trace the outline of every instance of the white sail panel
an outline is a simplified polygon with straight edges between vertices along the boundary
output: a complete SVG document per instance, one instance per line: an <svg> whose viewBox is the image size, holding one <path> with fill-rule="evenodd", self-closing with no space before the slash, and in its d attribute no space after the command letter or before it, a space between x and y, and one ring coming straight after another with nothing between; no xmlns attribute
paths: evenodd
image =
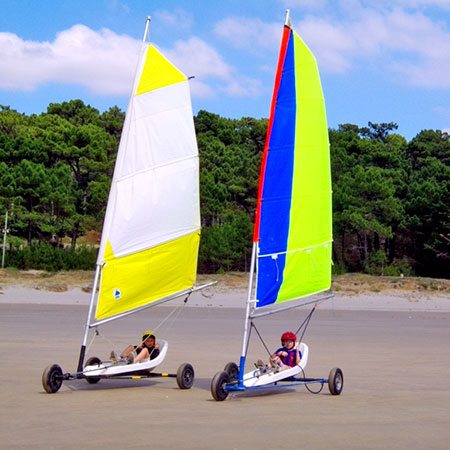
<svg viewBox="0 0 450 450"><path fill-rule="evenodd" d="M149 248L190 233L200 229L198 170L198 156L188 83L185 81L136 96L130 104L128 116L128 129L124 131L119 150L102 236L102 242L98 263L103 265L106 242L109 241L115 257L119 257ZM162 101L165 96L168 102Z"/></svg>
<svg viewBox="0 0 450 450"><path fill-rule="evenodd" d="M109 230L109 241L114 257L120 257L158 245L199 230L198 203L198 191L194 190L195 182L198 178L198 164L196 160L190 159L144 172L128 178L117 184L115 190L115 203ZM148 190L151 195L143 195L144 190Z"/></svg>
<svg viewBox="0 0 450 450"><path fill-rule="evenodd" d="M167 61L155 48L146 45L142 54L121 138L106 214L97 264L103 266L100 290L97 307L97 318L103 318L137 308L157 299L190 288L195 281L200 224L199 199L199 162L188 82L185 76ZM187 266L176 263L177 253Z"/></svg>
<svg viewBox="0 0 450 450"><path fill-rule="evenodd" d="M115 170L115 178L119 182L126 176L175 162L182 159L197 157L197 148L192 113L188 81L185 81L177 84L168 86L135 97L133 104L133 111L127 143L134 151L130 151L122 157L120 163ZM138 151L138 149L145 149L145 151Z"/></svg>

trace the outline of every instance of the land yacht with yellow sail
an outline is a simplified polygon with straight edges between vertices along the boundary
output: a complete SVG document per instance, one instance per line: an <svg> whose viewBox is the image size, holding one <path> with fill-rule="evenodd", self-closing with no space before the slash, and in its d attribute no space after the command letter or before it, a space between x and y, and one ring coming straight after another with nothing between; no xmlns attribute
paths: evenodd
<svg viewBox="0 0 450 450"><path fill-rule="evenodd" d="M57 392L64 380L83 378L93 384L104 378L134 376L136 372L149 376L161 375L176 376L179 388L190 388L194 380L194 369L187 363L181 365L176 375L149 372L164 360L168 347L167 341L159 341L161 347L159 357L136 364L118 364L114 361L103 361L93 356L84 364L89 331L111 321L194 292L210 285L196 286L197 259L200 236L199 165L188 78L153 46L147 42L150 22L148 17L132 90L121 137L105 216L90 304L76 373L64 373L59 365L53 363L45 369L42 379L44 389L50 393Z"/></svg>

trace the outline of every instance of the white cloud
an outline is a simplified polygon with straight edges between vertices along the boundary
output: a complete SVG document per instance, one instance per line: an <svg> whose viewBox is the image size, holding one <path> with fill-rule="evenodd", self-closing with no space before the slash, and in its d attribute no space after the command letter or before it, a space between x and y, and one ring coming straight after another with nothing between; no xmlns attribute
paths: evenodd
<svg viewBox="0 0 450 450"><path fill-rule="evenodd" d="M44 83L55 82L82 85L98 95L120 95L129 93L137 58L140 42L124 35L119 35L105 29L98 32L94 31L83 25L77 25L59 33L54 42L39 42L25 41L12 33L0 33L0 59L2 63L2 69L0 73L0 88L11 90L26 91L33 91Z"/></svg>
<svg viewBox="0 0 450 450"><path fill-rule="evenodd" d="M262 83L260 80L256 80L252 78L243 76L240 76L233 79L224 87L222 89L225 93L234 97L255 97L261 94L263 90Z"/></svg>
<svg viewBox="0 0 450 450"><path fill-rule="evenodd" d="M344 23L324 20L310 17L299 23L298 30L316 53L322 70L333 71L349 71L356 62L374 67L383 72L389 71L403 83L417 86L446 88L450 87L450 30L441 22L435 21L421 13L409 13L398 9L390 12L377 12L373 10L361 10L356 17L351 17Z"/></svg>
<svg viewBox="0 0 450 450"><path fill-rule="evenodd" d="M316 55L321 71L340 73L345 73L352 70L354 66L365 66L396 79L399 83L431 88L450 88L450 32L449 25L420 11L403 10L398 8L382 10L379 6L384 0L379 2L371 1L347 0L341 2L341 7L333 10L336 15L313 13L298 21L299 15L291 14L294 26L297 31ZM259 19L227 18L218 22L214 29L217 34L235 47L248 50L257 55L268 51L278 51L280 39L280 24L264 24ZM420 6L443 6L450 5L450 1L415 0L413 4ZM394 0L390 5L411 5L404 0ZM306 0L297 0L296 5L308 6L310 2ZM336 11L343 13L344 9L346 13L337 18ZM325 6L326 1L320 3Z"/></svg>
<svg viewBox="0 0 450 450"><path fill-rule="evenodd" d="M319 62L320 69L325 71L339 73L345 72L351 68L351 60L350 56L358 49L358 44L354 37L344 28L336 26L322 19L310 18L300 24L298 31L305 43L311 48Z"/></svg>
<svg viewBox="0 0 450 450"><path fill-rule="evenodd" d="M34 91L42 85L54 82L84 86L96 95L129 95L141 42L124 35L119 35L109 30L94 31L83 25L76 25L59 33L54 42L39 42L25 41L11 33L0 33L0 59L2 66L0 73L0 89L20 91ZM193 37L186 41L178 41L172 49L163 49L163 53L179 67L188 76L196 76L191 83L192 95L199 97L215 97L222 93L233 96L253 96L258 94L261 87L259 82L243 76L232 66L226 63L217 51L209 44L197 37Z"/></svg>
<svg viewBox="0 0 450 450"><path fill-rule="evenodd" d="M223 60L217 51L210 45L201 39L196 37L192 37L187 41L176 41L174 49L165 49L164 54L176 64L188 76L192 75L201 78L214 77L226 80L230 78L231 74L231 68Z"/></svg>
<svg viewBox="0 0 450 450"><path fill-rule="evenodd" d="M227 64L219 54L216 49L198 37L193 37L186 41L178 41L173 49L165 49L164 54L171 60L188 76L194 76L195 78L191 83L192 92L193 96L202 97L214 97L218 95L218 92L225 92L229 95L233 96L242 97L254 96L259 94L261 87L261 83L257 80L252 79L241 75L236 68ZM209 84L205 81L208 80Z"/></svg>
<svg viewBox="0 0 450 450"><path fill-rule="evenodd" d="M273 51L281 39L282 30L279 24L272 23L268 24L259 19L251 19L235 17L230 17L219 21L214 27L215 34L226 40L237 48L248 50L261 53L261 50L268 50Z"/></svg>

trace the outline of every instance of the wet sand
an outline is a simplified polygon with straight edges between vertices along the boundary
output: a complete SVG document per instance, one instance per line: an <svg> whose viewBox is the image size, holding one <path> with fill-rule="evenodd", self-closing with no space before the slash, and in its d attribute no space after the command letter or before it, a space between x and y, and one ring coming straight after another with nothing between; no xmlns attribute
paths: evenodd
<svg viewBox="0 0 450 450"><path fill-rule="evenodd" d="M447 309L428 303L404 310L401 303L382 308L343 308L343 303L336 299L315 312L304 339L311 349L306 374L311 377L327 377L331 367L339 366L344 372L344 388L341 396L331 396L326 385L319 395L310 394L304 387L291 387L231 395L223 402L213 401L210 392L211 378L229 361L239 362L244 312L243 307L189 307L173 313L156 332L169 341L169 352L159 370L173 373L185 360L195 367L196 379L192 390L179 390L173 378L158 378L146 380L102 380L94 386L83 380L65 382L57 394L45 394L41 384L42 372L49 363L58 363L65 372L75 371L87 310L86 305L66 304L10 303L3 301L0 305L0 348L1 352L0 393L3 406L0 411L0 440L2 448L111 448L202 449L294 449L298 448L339 449L447 449L450 436L450 390L448 379L450 364L450 314ZM159 306L102 327L88 354L105 358L113 348L117 350L136 341L143 330L153 329L174 310L168 306ZM299 327L307 312L300 309L259 319L256 324L270 349L277 347L280 332ZM254 333L249 350L248 364L267 355L264 348Z"/></svg>

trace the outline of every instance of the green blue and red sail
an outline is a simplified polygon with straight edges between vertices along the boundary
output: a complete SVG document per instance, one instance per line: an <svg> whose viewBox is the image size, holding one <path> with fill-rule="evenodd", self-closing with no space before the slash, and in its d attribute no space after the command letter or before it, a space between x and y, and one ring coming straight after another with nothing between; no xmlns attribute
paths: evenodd
<svg viewBox="0 0 450 450"><path fill-rule="evenodd" d="M257 308L310 295L330 288L331 280L332 215L331 204L331 180L328 135L324 100L318 70L314 56L300 38L289 26L285 26L283 34L271 107L271 111L262 161L253 241L257 244L257 286L256 290Z"/></svg>

